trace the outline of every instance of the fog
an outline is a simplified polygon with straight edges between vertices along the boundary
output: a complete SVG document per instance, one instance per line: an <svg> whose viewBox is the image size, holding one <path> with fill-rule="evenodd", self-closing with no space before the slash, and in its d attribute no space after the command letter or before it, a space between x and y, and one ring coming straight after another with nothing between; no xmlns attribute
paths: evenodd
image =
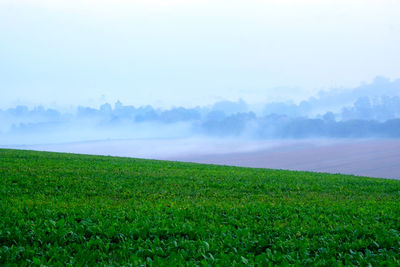
<svg viewBox="0 0 400 267"><path fill-rule="evenodd" d="M21 105L11 108L0 110L0 146L19 145L55 144L99 140L138 139L189 139L193 140L210 139L230 139L255 141L280 139L339 138L400 138L400 80L393 81L380 77L371 82L352 89L337 89L321 92L317 95L299 103L291 103L275 102L265 103L260 110L240 99L233 101L224 100L211 105L192 108L176 107L169 109L162 109L151 106L143 106L137 107L125 104L119 101L113 104L105 103L96 108L79 106L69 111L38 106L29 108Z"/></svg>
<svg viewBox="0 0 400 267"><path fill-rule="evenodd" d="M337 86L353 87L365 80L370 81L375 75L382 75L392 78L400 77L399 61L400 26L398 13L400 2L391 0L354 1L312 1L308 0L290 1L229 1L225 0L211 1L152 0L148 1L104 0L100 1L78 0L0 0L0 89L2 93L0 108L14 107L18 104L54 106L61 105L72 105L99 106L105 102L114 103L119 99L125 104L139 106L149 104L160 107L207 105L225 99L235 101L240 98L252 104L286 100L301 101L321 90ZM329 95L335 93L329 91L326 99L335 99Z"/></svg>
<svg viewBox="0 0 400 267"><path fill-rule="evenodd" d="M399 165L400 116L399 19L398 13L400 2L391 0L363 1L154 1L2 0L0 4L0 92L0 147L189 161L247 166L365 174L380 177L396 178L400 170L393 167ZM356 170L344 166L364 166Z"/></svg>
<svg viewBox="0 0 400 267"><path fill-rule="evenodd" d="M400 170L400 102L400 80L393 81L380 77L369 83L350 89L337 89L321 92L317 95L299 103L275 102L264 103L261 108L250 105L242 99L235 101L222 100L211 105L192 108L178 107L163 109L148 105L136 107L118 101L112 104L105 103L96 108L81 106L71 109L21 106L0 110L0 147L91 154L186 161L252 167L281 168L288 169L333 172L391 178L399 178Z"/></svg>

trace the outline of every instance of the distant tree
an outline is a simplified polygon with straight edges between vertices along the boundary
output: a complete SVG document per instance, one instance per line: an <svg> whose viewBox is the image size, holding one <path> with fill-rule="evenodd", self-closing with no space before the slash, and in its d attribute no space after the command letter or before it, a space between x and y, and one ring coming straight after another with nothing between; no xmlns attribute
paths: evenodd
<svg viewBox="0 0 400 267"><path fill-rule="evenodd" d="M335 116L332 112L328 112L323 115L323 120L327 122L330 122L331 123L335 121Z"/></svg>
<svg viewBox="0 0 400 267"><path fill-rule="evenodd" d="M108 103L106 103L100 106L100 111L104 114L111 114L112 112L112 106Z"/></svg>
<svg viewBox="0 0 400 267"><path fill-rule="evenodd" d="M195 120L199 120L201 117L199 111L192 109L186 109L182 107L178 107L180 108L173 108L169 110L163 111L160 115L160 120L171 123L173 122L186 121Z"/></svg>
<svg viewBox="0 0 400 267"><path fill-rule="evenodd" d="M26 115L29 111L28 107L27 106L19 105L14 108L11 108L7 110L8 112L9 113L15 116L22 116Z"/></svg>
<svg viewBox="0 0 400 267"><path fill-rule="evenodd" d="M237 113L242 113L247 112L249 108L248 107L247 103L242 99L239 99L239 100L235 102L229 101L221 101L217 102L212 106L212 110L215 111L221 111L229 115Z"/></svg>

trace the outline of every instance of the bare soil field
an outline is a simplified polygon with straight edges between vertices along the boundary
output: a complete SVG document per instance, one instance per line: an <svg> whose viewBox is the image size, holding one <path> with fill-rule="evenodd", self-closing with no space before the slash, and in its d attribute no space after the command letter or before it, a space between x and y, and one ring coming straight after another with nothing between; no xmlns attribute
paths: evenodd
<svg viewBox="0 0 400 267"><path fill-rule="evenodd" d="M213 154L203 155L194 155L183 157L175 157L174 160L227 165L250 167L296 170L348 174L373 177L400 179L400 140L363 140L359 141L354 140L322 144L314 144L310 142L299 141L299 143L294 145L285 145L268 149L262 149L257 151L238 153Z"/></svg>

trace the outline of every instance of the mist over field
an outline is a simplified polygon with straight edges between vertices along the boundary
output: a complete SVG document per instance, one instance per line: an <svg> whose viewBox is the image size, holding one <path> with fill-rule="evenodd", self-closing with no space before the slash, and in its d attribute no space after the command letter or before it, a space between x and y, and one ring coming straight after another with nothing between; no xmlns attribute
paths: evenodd
<svg viewBox="0 0 400 267"><path fill-rule="evenodd" d="M273 156L283 161L294 156L318 163L322 170L331 170L319 160L324 154L333 155L333 146L341 146L341 153L327 161L341 162L341 157L350 165L357 165L354 160L363 156L365 142L388 142L392 145L370 143L375 150L367 153L373 154L382 147L397 148L400 137L400 52L399 2L390 0L318 1L186 1L174 0L124 1L32 0L16 1L0 1L0 129L0 147L8 147L109 155L184 160L263 167L304 168L289 160L284 164L269 165ZM316 153L326 146L332 147L317 158L296 152L304 148ZM230 156L240 153L256 153L257 158L247 155L253 161L235 160ZM387 162L397 163L395 151L381 157ZM259 151L292 151L284 157ZM360 144L357 148L347 149L350 143ZM361 151L348 158L349 151ZM258 164L265 157L270 161ZM224 155L223 160L212 155ZM307 170L321 170L312 167Z"/></svg>
<svg viewBox="0 0 400 267"><path fill-rule="evenodd" d="M273 168L363 175L375 177L400 179L400 80L391 81L378 76L373 82L351 89L338 89L320 93L313 97L296 104L292 102L277 102L265 103L261 109L253 106L240 99L236 101L220 101L212 105L192 108L178 107L167 109L156 108L149 105L137 107L123 104L119 101L113 104L105 103L96 108L80 106L68 112L51 109L40 106L31 108L20 106L0 111L1 125L1 146L14 148L76 153L185 161L251 167Z"/></svg>
<svg viewBox="0 0 400 267"><path fill-rule="evenodd" d="M12 108L0 110L0 145L20 145L49 144L114 139L176 139L227 138L244 140L291 139L316 138L400 138L400 80L391 81L380 76L372 82L353 89L339 89L323 92L299 103L287 102L275 102L265 103L262 109L251 106L241 99L235 101L220 101L211 105L191 108L179 107L168 109L162 109L148 105L137 107L119 102L113 104L105 103L98 107L90 107L80 106L68 112L41 106L29 107L20 105Z"/></svg>

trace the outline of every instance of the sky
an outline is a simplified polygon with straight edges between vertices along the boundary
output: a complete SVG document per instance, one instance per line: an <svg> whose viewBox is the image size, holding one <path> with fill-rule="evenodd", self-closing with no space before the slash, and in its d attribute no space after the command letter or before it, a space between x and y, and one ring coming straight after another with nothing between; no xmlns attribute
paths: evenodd
<svg viewBox="0 0 400 267"><path fill-rule="evenodd" d="M136 105L153 105L159 107L208 105L217 101L243 99L249 103L289 100L298 101L330 88L347 88L371 81L377 76L384 76L394 80L400 78L400 0L328 0L324 1L310 0L191 0L142 0L0 0L0 108L12 107L18 104L31 105L62 106L80 105L97 106L105 102L121 101L125 104Z"/></svg>

